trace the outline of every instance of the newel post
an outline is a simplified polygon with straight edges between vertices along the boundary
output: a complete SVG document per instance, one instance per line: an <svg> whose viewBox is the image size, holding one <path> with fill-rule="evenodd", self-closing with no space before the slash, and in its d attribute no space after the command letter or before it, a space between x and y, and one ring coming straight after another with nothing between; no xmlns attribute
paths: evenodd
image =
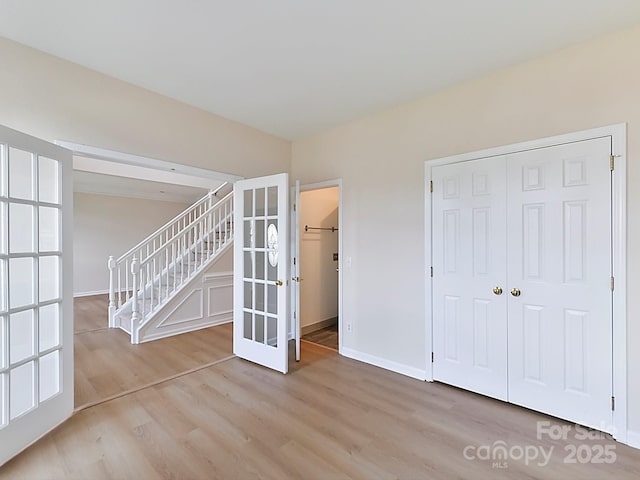
<svg viewBox="0 0 640 480"><path fill-rule="evenodd" d="M109 291L108 310L109 328L115 328L115 313L116 309L115 296L115 276L116 262L113 256L110 256L108 260L109 278Z"/></svg>
<svg viewBox="0 0 640 480"><path fill-rule="evenodd" d="M135 257L131 261L132 289L132 304L131 327L131 340L133 344L138 344L138 332L137 328L140 322L140 316L138 298L139 293L138 290L138 278L140 270L140 266L137 258Z"/></svg>

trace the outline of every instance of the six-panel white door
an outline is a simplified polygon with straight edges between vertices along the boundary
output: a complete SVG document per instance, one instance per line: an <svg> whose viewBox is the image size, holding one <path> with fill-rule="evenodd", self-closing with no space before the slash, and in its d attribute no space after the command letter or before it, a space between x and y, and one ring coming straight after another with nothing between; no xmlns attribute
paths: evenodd
<svg viewBox="0 0 640 480"><path fill-rule="evenodd" d="M509 400L514 403L601 430L611 431L612 347L611 234L610 172L609 161L611 146L609 137L517 153L507 157L508 213L509 348ZM518 289L520 296L512 296L511 289Z"/></svg>
<svg viewBox="0 0 640 480"><path fill-rule="evenodd" d="M10 129L0 126L0 455L0 465L70 416L73 409L73 377L72 236L72 201L71 152L49 143Z"/></svg>
<svg viewBox="0 0 640 480"><path fill-rule="evenodd" d="M234 186L234 339L234 353L240 357L284 373L288 372L288 280L289 276L288 225L288 174L270 176L239 181Z"/></svg>
<svg viewBox="0 0 640 480"><path fill-rule="evenodd" d="M612 351L611 235L610 137L578 142L432 168L433 187L432 216L433 238L433 323L434 379L602 430L611 432ZM493 298L488 292L494 284L496 289Z"/></svg>
<svg viewBox="0 0 640 480"><path fill-rule="evenodd" d="M432 168L433 194L433 326L434 379L503 400L507 398L507 313L505 289L506 255L506 211L505 158L501 157L490 161L482 160L440 166Z"/></svg>

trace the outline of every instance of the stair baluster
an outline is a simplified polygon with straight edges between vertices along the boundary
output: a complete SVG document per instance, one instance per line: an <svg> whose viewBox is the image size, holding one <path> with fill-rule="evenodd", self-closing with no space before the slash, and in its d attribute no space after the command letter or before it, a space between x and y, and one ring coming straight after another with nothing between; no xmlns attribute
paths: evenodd
<svg viewBox="0 0 640 480"><path fill-rule="evenodd" d="M138 279L140 271L140 267L138 262L137 257L133 257L131 264L131 271L133 287L132 296L132 304L131 325L132 343L137 343L137 326L140 320L139 306L138 301Z"/></svg>
<svg viewBox="0 0 640 480"><path fill-rule="evenodd" d="M115 326L113 322L116 308L115 295L115 286L116 264L115 258L111 255L108 260L109 278L109 299L108 308L109 328L114 328Z"/></svg>

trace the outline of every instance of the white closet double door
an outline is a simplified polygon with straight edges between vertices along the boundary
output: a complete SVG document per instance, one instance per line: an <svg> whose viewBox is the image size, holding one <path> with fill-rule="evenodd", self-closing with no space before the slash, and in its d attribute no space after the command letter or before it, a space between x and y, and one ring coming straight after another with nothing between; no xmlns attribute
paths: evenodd
<svg viewBox="0 0 640 480"><path fill-rule="evenodd" d="M433 194L433 327L434 379L602 430L608 430L611 423L612 359L611 227L610 138L602 138L432 168Z"/></svg>

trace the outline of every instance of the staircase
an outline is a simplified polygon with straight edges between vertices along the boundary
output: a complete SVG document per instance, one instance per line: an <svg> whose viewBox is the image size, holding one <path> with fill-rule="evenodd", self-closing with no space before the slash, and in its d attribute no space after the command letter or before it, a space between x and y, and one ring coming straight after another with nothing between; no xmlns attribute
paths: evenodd
<svg viewBox="0 0 640 480"><path fill-rule="evenodd" d="M225 184L215 191L211 192L117 259L110 257L108 263L110 275L109 298L109 328L120 328L130 334L132 343L136 344L209 326L213 323L204 312L207 304L203 282L216 275L210 273L211 268L229 248L233 241L233 190L223 196L222 192L229 190L229 185ZM207 294L210 303L212 297Z"/></svg>

